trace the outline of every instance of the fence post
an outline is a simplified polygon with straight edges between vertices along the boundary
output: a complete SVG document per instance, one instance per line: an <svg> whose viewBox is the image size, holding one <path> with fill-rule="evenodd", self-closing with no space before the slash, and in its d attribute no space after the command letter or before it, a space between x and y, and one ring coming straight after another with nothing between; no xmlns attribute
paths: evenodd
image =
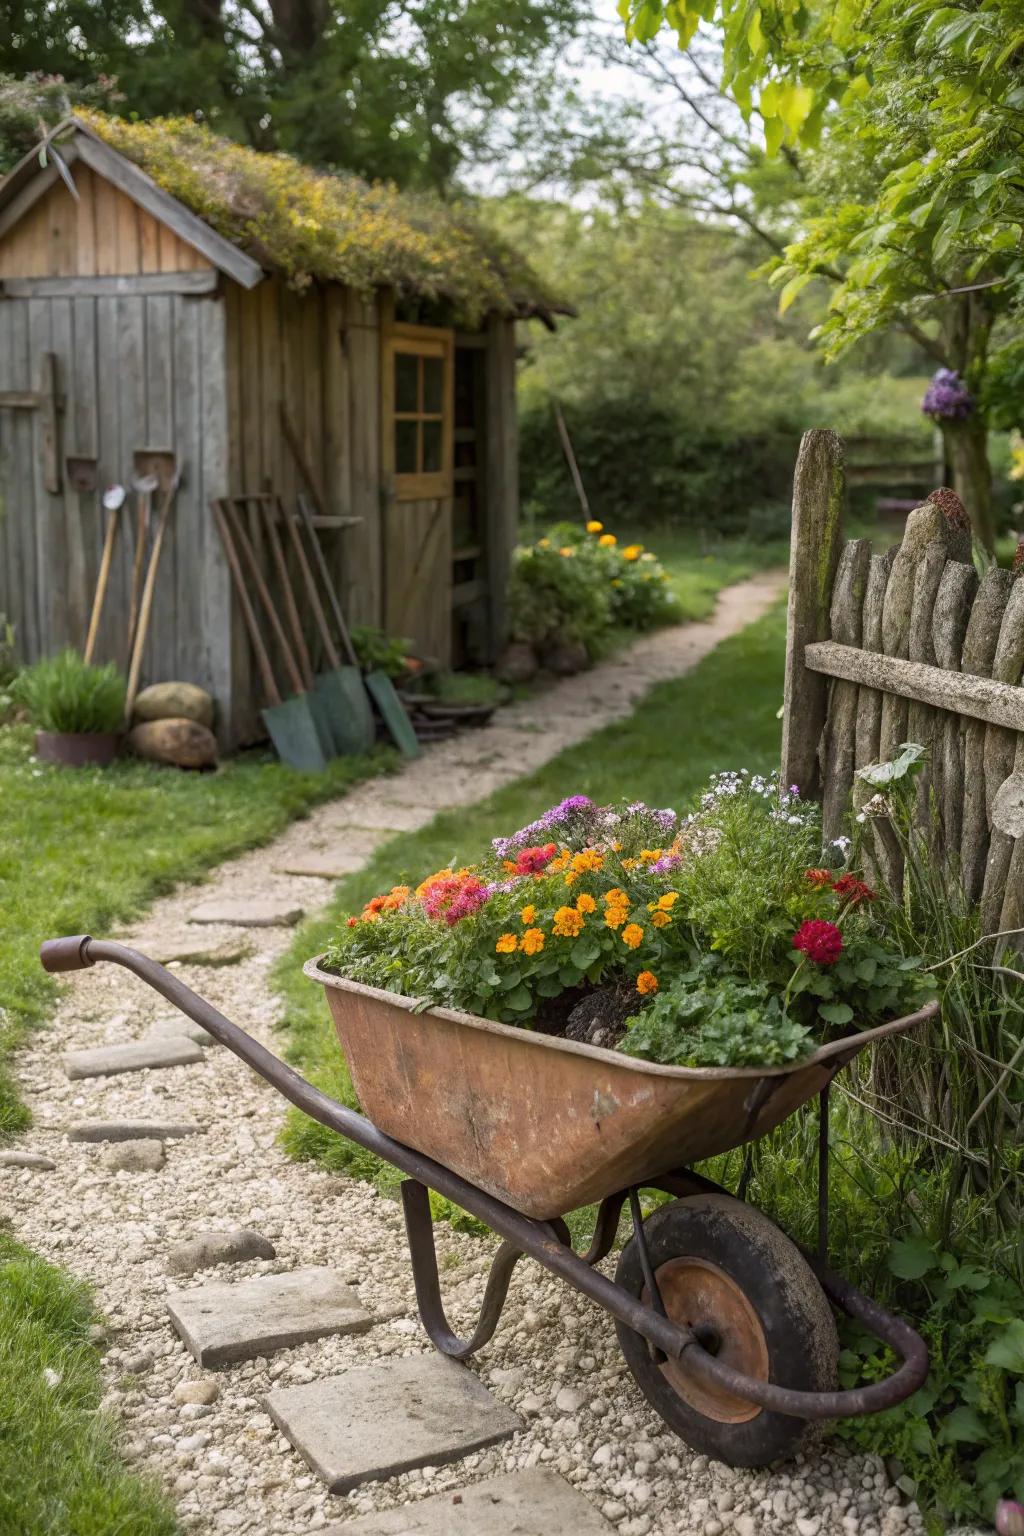
<svg viewBox="0 0 1024 1536"><path fill-rule="evenodd" d="M845 484L843 443L832 430L812 429L802 436L793 487L783 733L781 767L783 786L797 785L805 798L815 796L819 787L818 749L827 711L828 679L810 672L804 665L804 646L830 638L830 603L842 539L842 510Z"/></svg>

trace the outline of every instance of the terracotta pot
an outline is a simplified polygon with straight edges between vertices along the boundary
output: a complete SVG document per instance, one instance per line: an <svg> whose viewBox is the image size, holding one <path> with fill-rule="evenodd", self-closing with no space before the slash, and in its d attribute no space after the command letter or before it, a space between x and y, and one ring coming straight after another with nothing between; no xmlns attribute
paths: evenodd
<svg viewBox="0 0 1024 1536"><path fill-rule="evenodd" d="M94 766L107 767L119 754L121 743L121 734L112 732L72 733L37 731L35 737L36 756L41 760L71 767Z"/></svg>

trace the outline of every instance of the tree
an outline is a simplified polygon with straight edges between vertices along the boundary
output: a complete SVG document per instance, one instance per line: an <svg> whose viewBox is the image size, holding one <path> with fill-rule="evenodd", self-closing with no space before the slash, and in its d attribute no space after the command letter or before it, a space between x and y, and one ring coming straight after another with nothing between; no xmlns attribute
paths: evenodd
<svg viewBox="0 0 1024 1536"><path fill-rule="evenodd" d="M317 165L347 169L372 179L393 179L405 186L448 187L466 158L475 158L490 133L493 116L532 89L545 61L577 24L579 0L159 0L11 0L0 13L0 71L16 77L58 75L72 95L103 77L116 79L121 111L147 118L163 115L198 115L217 130L262 149L285 149Z"/></svg>
<svg viewBox="0 0 1024 1536"><path fill-rule="evenodd" d="M809 155L817 180L818 212L778 269L783 306L816 274L828 275L837 286L821 335L833 355L863 335L894 325L909 333L939 365L960 375L973 403L969 413L942 421L958 485L980 539L990 547L993 539L986 432L990 412L1019 417L1020 407L1004 393L1022 377L1018 344L999 330L1024 304L1024 180L1018 171L1024 135L1024 92L1019 71L1024 39L1017 0L961 0L955 5L903 7L895 0L815 0L796 8L784 0L672 0L621 0L629 37L643 44L668 24L688 47L703 20L721 24L724 41L723 81L747 119L757 110L763 124L767 151Z"/></svg>

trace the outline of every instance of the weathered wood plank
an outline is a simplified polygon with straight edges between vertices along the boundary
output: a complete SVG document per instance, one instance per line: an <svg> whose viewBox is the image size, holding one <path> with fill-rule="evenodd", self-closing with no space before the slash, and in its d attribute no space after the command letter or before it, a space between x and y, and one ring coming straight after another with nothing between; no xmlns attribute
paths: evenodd
<svg viewBox="0 0 1024 1536"><path fill-rule="evenodd" d="M951 674L938 667L903 660L829 642L809 644L805 650L806 666L816 673L848 680L909 700L913 700L1016 731L1024 730L1024 688L1010 686L979 675Z"/></svg>
<svg viewBox="0 0 1024 1536"><path fill-rule="evenodd" d="M158 593L158 599L174 606L174 664L177 675L205 687L209 661L202 598L205 576L202 566L209 553L204 541L207 507L202 478L204 407L202 346L204 325L215 326L220 310L215 300L174 296L172 303L171 338L173 349L174 407L174 444L182 474L182 486L175 503L169 541L179 556L167 565L174 582ZM222 371L218 383L222 393L224 386Z"/></svg>
<svg viewBox="0 0 1024 1536"><path fill-rule="evenodd" d="M804 665L805 647L826 638L829 632L829 605L839 556L844 485L844 454L841 439L833 432L816 428L803 435L796 468L793 494L782 758L782 783L798 785L805 798L816 795L818 788L817 750L827 710L827 684Z"/></svg>
<svg viewBox="0 0 1024 1536"><path fill-rule="evenodd" d="M981 898L988 848L988 817L984 766L985 728L975 719L969 719L964 728L964 774L963 823L961 841L961 873L965 890L972 902ZM1011 573L992 566L983 576L973 607L964 642L962 672L974 678L990 679L1006 607L1012 587ZM1019 730L1011 720L994 720L986 723L1003 724ZM1004 684L992 683L992 687L1006 687L1010 693L1019 692Z"/></svg>
<svg viewBox="0 0 1024 1536"><path fill-rule="evenodd" d="M44 429L41 410L16 413L26 422L29 453L28 473L18 488L32 497L34 514L29 530L33 545L33 580L40 647L44 654L53 649L51 637L54 606L64 600L63 582L64 573L52 556L56 543L54 523L54 503L47 486L48 456L48 433ZM28 354L30 371L34 375L37 388L44 355L52 358L52 339L50 305L48 300L28 300L26 304L28 315ZM54 413L48 412L48 428L52 432Z"/></svg>
<svg viewBox="0 0 1024 1536"><path fill-rule="evenodd" d="M823 820L824 842L829 843L842 834L849 809L855 763L858 689L856 684L837 679L831 686L826 724L822 742ZM837 643L859 647L863 636L863 609L871 558L870 540L857 539L848 542L842 549L833 589L830 611L831 637Z"/></svg>
<svg viewBox="0 0 1024 1536"><path fill-rule="evenodd" d="M157 294L202 294L216 291L221 279L215 270L208 268L181 272L147 272L101 276L93 275L77 275L24 278L7 277L0 280L0 298L111 296L127 295L146 296Z"/></svg>
<svg viewBox="0 0 1024 1536"><path fill-rule="evenodd" d="M174 364L175 355L173 298L156 292L143 300L144 340L144 422L141 428L145 447L177 449ZM177 673L177 599L178 565L182 557L189 565L196 559L196 552L181 541L177 530L177 506L162 547L151 617L148 650L152 680L161 680ZM158 491L153 505L159 507L161 495Z"/></svg>
<svg viewBox="0 0 1024 1536"><path fill-rule="evenodd" d="M89 498L78 494L65 477L62 500L62 527L66 560L65 609L59 618L62 643L81 647L84 643L88 623L90 596L87 574L86 535L80 502L87 502ZM75 422L72 395L75 373L73 308L71 299L54 298L51 302L52 344L58 363L57 389L64 394L66 403L62 421L62 454L75 453Z"/></svg>
<svg viewBox="0 0 1024 1536"><path fill-rule="evenodd" d="M95 372L96 452L106 480L123 484L130 493L131 475L130 448L122 442L120 405L121 401L118 325L118 298L100 298L88 302L95 306ZM129 602L132 538L123 536L117 540L106 604L100 628L98 657L128 666L127 621ZM122 510L123 528L128 527L129 509Z"/></svg>
<svg viewBox="0 0 1024 1536"><path fill-rule="evenodd" d="M353 570L359 575L352 591L352 622L380 624L383 619L383 557L381 463L381 372L380 339L376 310L349 289L345 294L348 313L348 345L351 377L354 382L350 394L351 416L351 513L363 520L350 534Z"/></svg>
<svg viewBox="0 0 1024 1536"><path fill-rule="evenodd" d="M942 514L934 504L926 503L909 514L902 541L894 557L886 591L882 623L882 649L885 655L901 659L908 658L915 584L919 565L935 544L944 552ZM892 694L883 697L879 753L882 760L890 759L906 739L909 709L905 700Z"/></svg>
<svg viewBox="0 0 1024 1536"><path fill-rule="evenodd" d="M987 819L989 823L989 846L981 898L982 924L985 932L997 931L1005 896L1016 836L994 825L993 813L999 794L1016 769L1024 769L1024 736L996 726L986 728L982 751ZM1001 624L992 669L993 679L1013 685L1019 685L1024 671L1024 580L1018 579L1011 590Z"/></svg>
<svg viewBox="0 0 1024 1536"><path fill-rule="evenodd" d="M230 573L209 509L210 498L226 495L229 476L228 416L226 383L228 334L225 306L221 300L185 301L202 312L199 322L198 382L200 394L201 440L196 488L189 511L196 534L200 565L200 617L203 637L199 674L217 702L216 732L223 746L230 747L246 736L250 738L259 721L256 699L244 678L236 678L233 668L233 611Z"/></svg>
<svg viewBox="0 0 1024 1536"><path fill-rule="evenodd" d="M935 850L949 870L959 872L963 814L964 764L964 744L962 723L958 714L939 714L933 746L932 774L941 830L941 843ZM936 664L947 672L959 673L968 625L979 578L973 565L949 560L943 571L933 615L933 642Z"/></svg>

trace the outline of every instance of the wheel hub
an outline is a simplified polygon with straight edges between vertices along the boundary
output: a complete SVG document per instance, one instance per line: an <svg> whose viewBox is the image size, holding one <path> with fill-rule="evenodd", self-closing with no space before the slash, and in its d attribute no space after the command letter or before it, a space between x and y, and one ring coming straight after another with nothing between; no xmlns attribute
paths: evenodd
<svg viewBox="0 0 1024 1536"><path fill-rule="evenodd" d="M682 1256L660 1265L655 1274L669 1320L693 1330L701 1344L723 1362L750 1377L767 1381L769 1376L769 1357L764 1331L758 1315L742 1289L722 1268L705 1259ZM702 1415L721 1423L738 1424L754 1419L764 1410L714 1385L695 1380L677 1360L664 1360L659 1369L678 1396Z"/></svg>

